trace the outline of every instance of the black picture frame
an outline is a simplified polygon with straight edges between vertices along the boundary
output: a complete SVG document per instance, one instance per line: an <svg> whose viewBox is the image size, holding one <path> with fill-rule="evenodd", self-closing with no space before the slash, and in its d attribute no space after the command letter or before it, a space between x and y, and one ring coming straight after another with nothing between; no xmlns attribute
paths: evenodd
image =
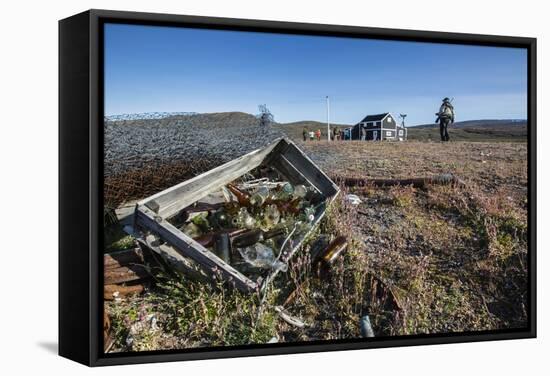
<svg viewBox="0 0 550 376"><path fill-rule="evenodd" d="M436 32L283 22L99 10L90 10L59 21L59 283L59 355L90 366L266 355L452 343L528 338L536 338L536 59L536 39L532 38ZM103 27L104 22L149 25L165 25L226 30L235 30L306 35L340 36L359 38L525 48L528 53L528 193L529 269L528 326L523 329L408 336L353 340L274 344L112 354L104 354L102 343L103 286L102 259L103 255L99 250L102 234L103 92Z"/></svg>

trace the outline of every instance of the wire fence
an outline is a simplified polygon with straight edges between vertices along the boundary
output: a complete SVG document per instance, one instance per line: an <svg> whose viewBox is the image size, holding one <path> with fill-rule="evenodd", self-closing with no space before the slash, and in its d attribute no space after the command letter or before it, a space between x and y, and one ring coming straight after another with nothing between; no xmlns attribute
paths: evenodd
<svg viewBox="0 0 550 376"><path fill-rule="evenodd" d="M180 161L169 163L156 163L146 165L140 168L132 169L122 173L105 177L104 184L104 206L110 209L114 209L122 203L143 198L168 188L172 186L209 170L222 164L224 161L220 158L210 157L208 158L198 158L191 161Z"/></svg>

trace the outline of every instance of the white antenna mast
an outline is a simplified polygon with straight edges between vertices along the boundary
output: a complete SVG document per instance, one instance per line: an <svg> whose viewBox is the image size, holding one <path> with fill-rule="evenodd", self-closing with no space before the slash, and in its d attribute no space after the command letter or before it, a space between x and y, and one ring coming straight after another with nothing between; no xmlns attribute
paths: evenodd
<svg viewBox="0 0 550 376"><path fill-rule="evenodd" d="M402 118L402 126L404 129L405 125L405 119L407 115L408 114L400 114L400 118Z"/></svg>
<svg viewBox="0 0 550 376"><path fill-rule="evenodd" d="M327 140L330 141L331 141L330 128L330 107L329 96L326 96L327 112Z"/></svg>

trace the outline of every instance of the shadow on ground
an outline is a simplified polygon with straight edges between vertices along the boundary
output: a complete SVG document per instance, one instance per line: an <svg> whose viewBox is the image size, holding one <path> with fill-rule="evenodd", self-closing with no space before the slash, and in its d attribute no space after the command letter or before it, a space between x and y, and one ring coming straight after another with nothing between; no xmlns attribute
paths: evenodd
<svg viewBox="0 0 550 376"><path fill-rule="evenodd" d="M39 342L38 341L37 346L50 353L56 355L58 354L58 343L56 342Z"/></svg>

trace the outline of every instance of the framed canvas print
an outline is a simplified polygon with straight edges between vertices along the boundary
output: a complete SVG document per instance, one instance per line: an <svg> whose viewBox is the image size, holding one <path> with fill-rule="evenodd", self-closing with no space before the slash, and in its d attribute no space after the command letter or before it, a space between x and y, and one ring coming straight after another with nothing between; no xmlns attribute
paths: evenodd
<svg viewBox="0 0 550 376"><path fill-rule="evenodd" d="M60 139L59 354L89 366L525 338L536 337L535 250L536 40L530 38L463 34L95 10L91 10L59 21L59 135Z"/></svg>

